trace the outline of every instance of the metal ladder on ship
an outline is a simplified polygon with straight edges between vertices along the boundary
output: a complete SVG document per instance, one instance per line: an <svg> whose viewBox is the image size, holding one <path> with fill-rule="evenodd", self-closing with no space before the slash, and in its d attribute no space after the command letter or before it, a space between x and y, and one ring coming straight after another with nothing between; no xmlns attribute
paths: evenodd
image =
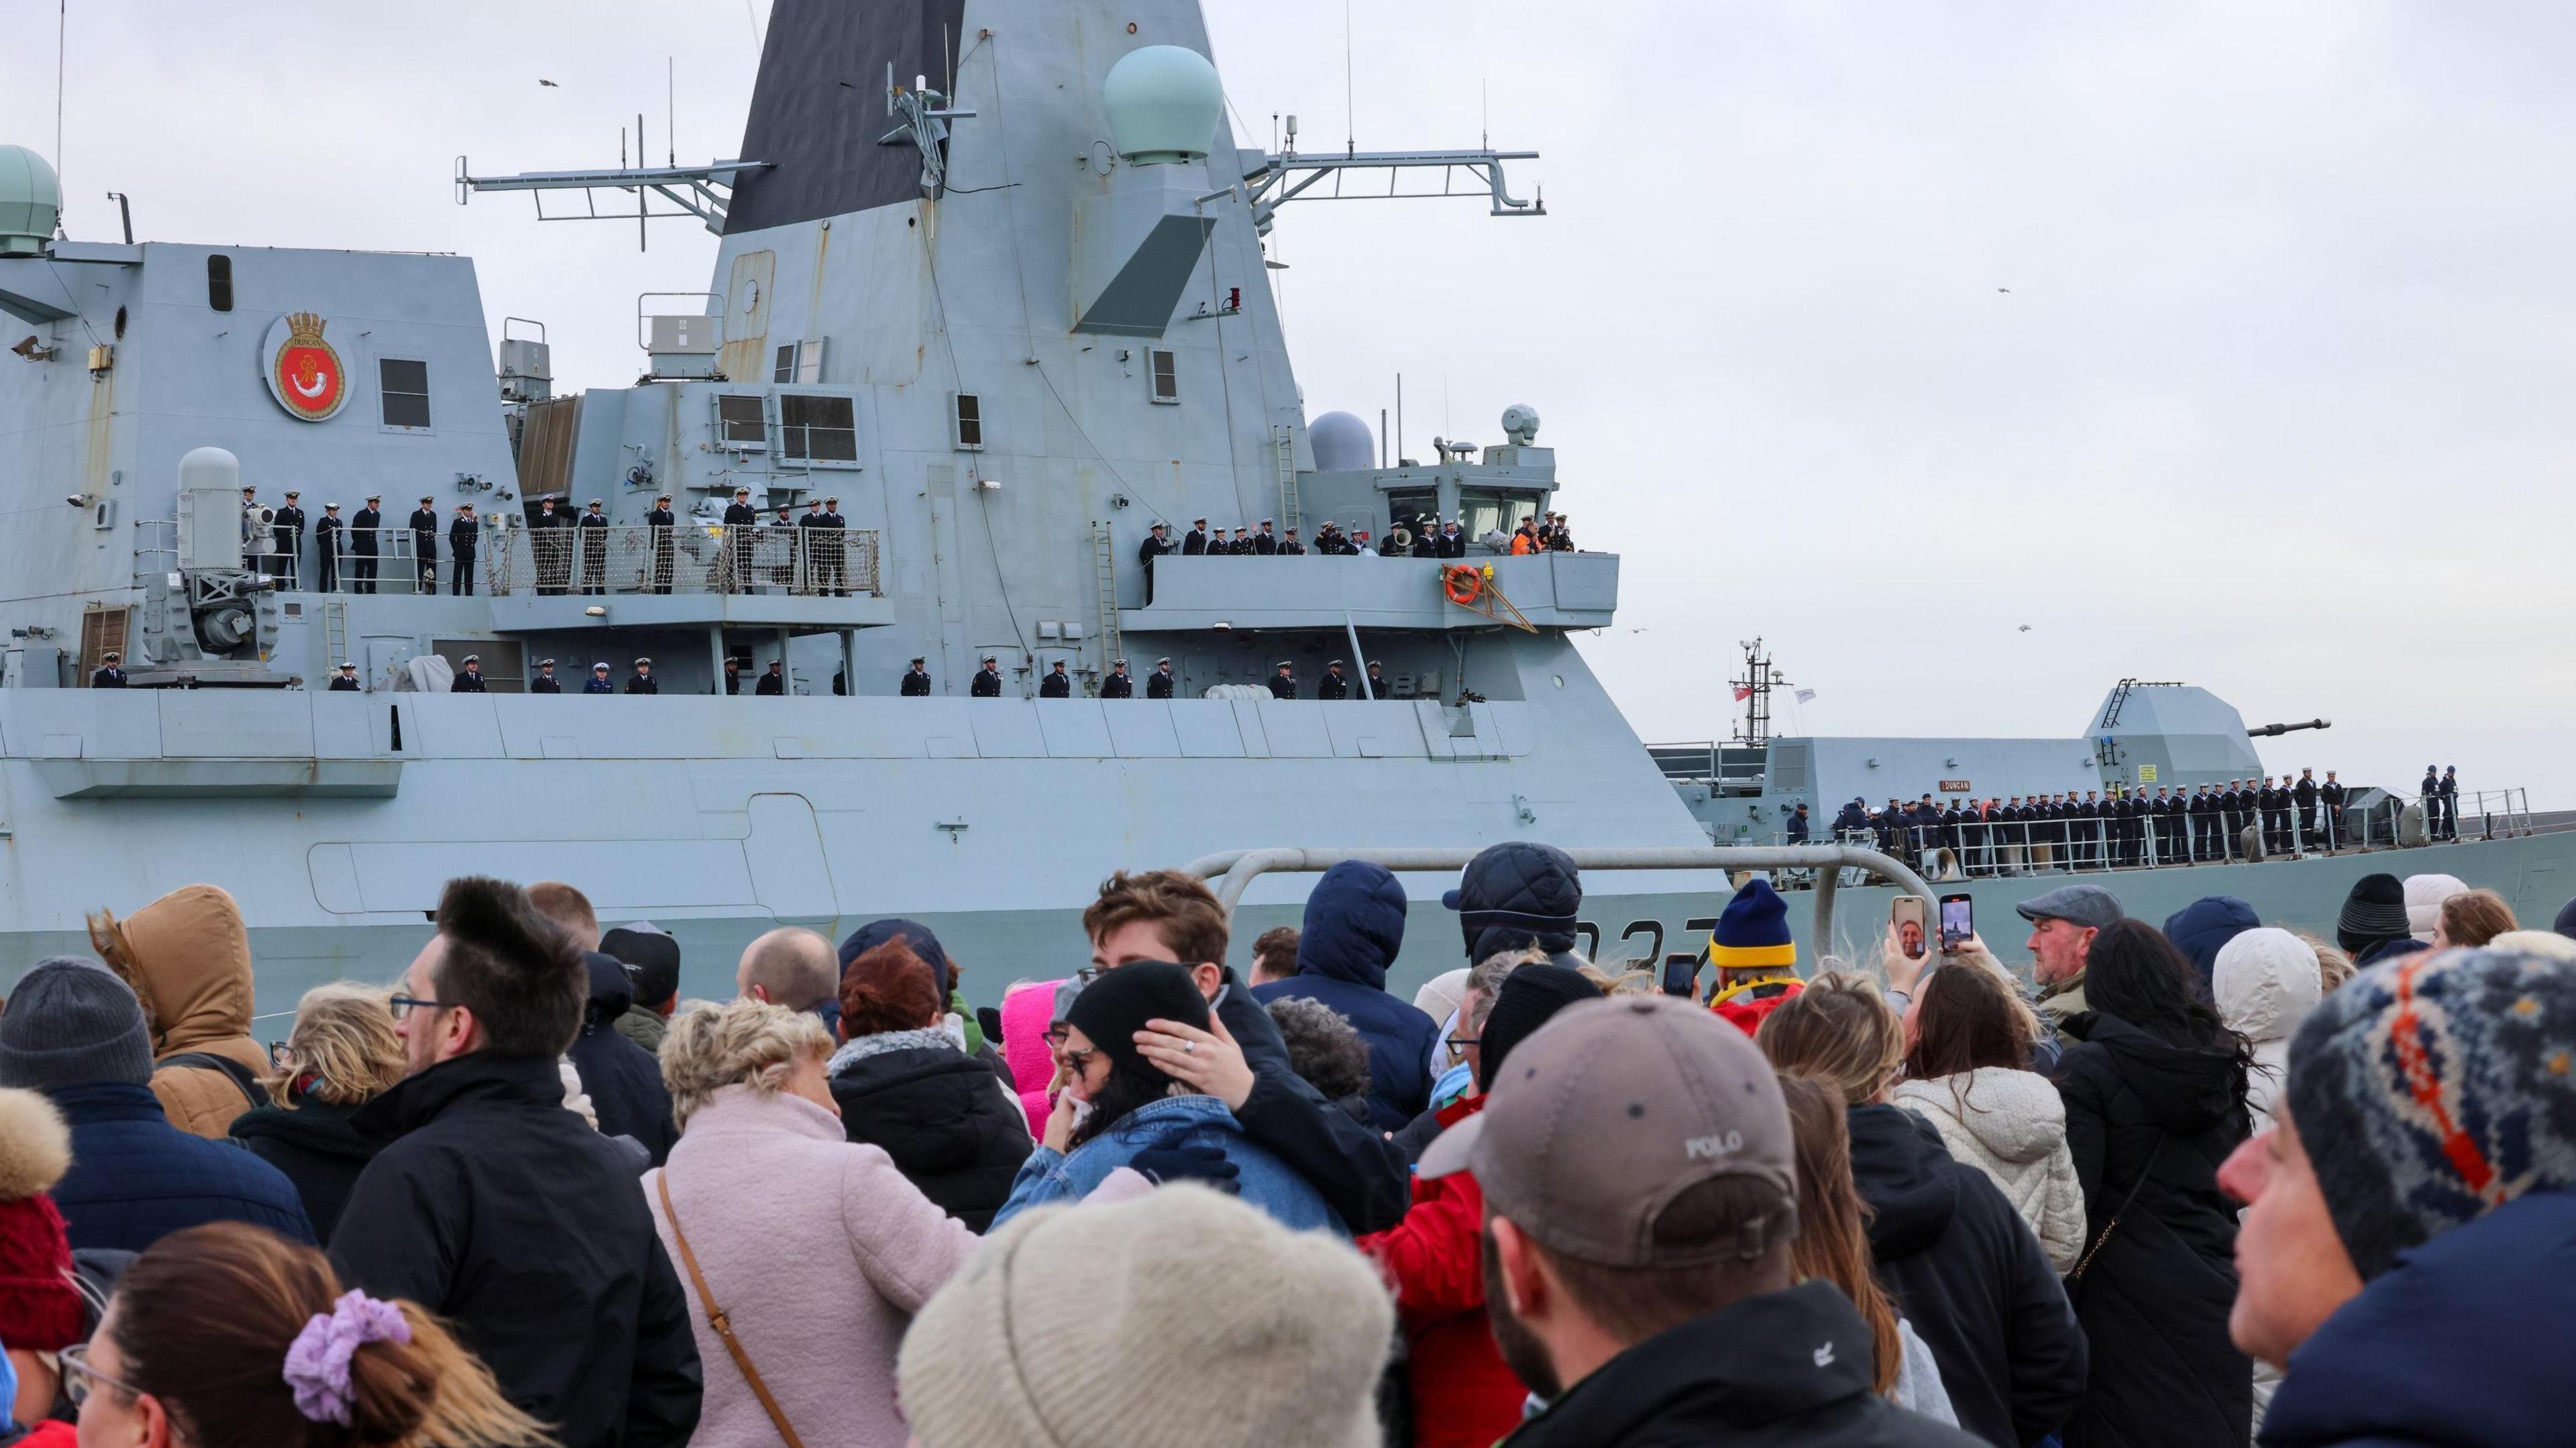
<svg viewBox="0 0 2576 1448"><path fill-rule="evenodd" d="M1294 456L1293 435L1290 429L1283 425L1272 428L1278 476L1282 527L1289 529L1302 529L1301 509Z"/></svg>
<svg viewBox="0 0 2576 1448"><path fill-rule="evenodd" d="M1095 552L1095 570L1100 623L1098 632L1103 646L1099 675L1104 678L1110 673L1112 665L1122 654L1116 579L1116 562L1111 529L1106 522L1095 521L1093 525Z"/></svg>
<svg viewBox="0 0 2576 1448"><path fill-rule="evenodd" d="M327 598L322 604L322 618L325 636L324 665L326 675L334 673L339 663L349 660L345 601Z"/></svg>

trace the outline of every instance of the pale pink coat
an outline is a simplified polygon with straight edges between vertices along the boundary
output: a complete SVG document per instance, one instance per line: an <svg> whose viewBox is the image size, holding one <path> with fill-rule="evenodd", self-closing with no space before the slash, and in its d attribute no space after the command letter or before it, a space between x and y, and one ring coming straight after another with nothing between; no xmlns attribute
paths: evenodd
<svg viewBox="0 0 2576 1448"><path fill-rule="evenodd" d="M783 1441L710 1324L662 1209L660 1182L667 1175L673 1202L707 1282L760 1375L807 1448L903 1448L910 1434L897 1408L894 1363L910 1318L965 1260L979 1238L926 1199L876 1146L849 1143L835 1115L803 1098L731 1086L691 1116L666 1168L646 1173L642 1188L688 1300L704 1378L703 1406L692 1448L775 1448Z"/></svg>

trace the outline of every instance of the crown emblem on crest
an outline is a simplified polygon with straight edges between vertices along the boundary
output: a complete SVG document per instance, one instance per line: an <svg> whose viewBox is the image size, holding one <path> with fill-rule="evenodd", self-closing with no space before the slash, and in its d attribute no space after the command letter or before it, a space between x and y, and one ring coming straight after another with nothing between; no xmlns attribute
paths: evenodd
<svg viewBox="0 0 2576 1448"><path fill-rule="evenodd" d="M327 320L318 314L307 312L289 313L286 319L290 329L290 343L308 344L321 343Z"/></svg>

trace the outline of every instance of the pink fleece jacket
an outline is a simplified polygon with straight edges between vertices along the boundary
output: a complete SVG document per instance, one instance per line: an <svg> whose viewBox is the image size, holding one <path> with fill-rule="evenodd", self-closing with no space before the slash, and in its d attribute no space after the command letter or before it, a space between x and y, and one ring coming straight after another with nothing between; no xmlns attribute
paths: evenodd
<svg viewBox="0 0 2576 1448"><path fill-rule="evenodd" d="M733 1086L691 1115L666 1167L646 1174L642 1184L662 1241L687 1294L704 1377L703 1405L692 1448L775 1448L782 1440L709 1321L663 1208L660 1182L667 1176L674 1205L710 1290L791 1426L809 1448L904 1448L910 1433L897 1408L894 1363L910 1318L965 1260L979 1238L922 1196L879 1147L849 1143L835 1114L803 1098Z"/></svg>
<svg viewBox="0 0 2576 1448"><path fill-rule="evenodd" d="M1002 1007L1004 1058L1013 1075L1021 1103L1026 1112L1032 1137L1042 1138L1051 1106L1047 1093L1054 1075L1054 1062L1043 1036L1052 1023L1054 1003L1062 980L1026 984L1009 991Z"/></svg>

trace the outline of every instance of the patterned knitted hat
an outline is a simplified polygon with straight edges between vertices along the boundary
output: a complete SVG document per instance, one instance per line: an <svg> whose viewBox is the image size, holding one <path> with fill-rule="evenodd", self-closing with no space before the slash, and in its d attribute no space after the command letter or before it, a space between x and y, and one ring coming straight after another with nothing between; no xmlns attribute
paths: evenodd
<svg viewBox="0 0 2576 1448"><path fill-rule="evenodd" d="M1786 919L1787 906L1767 880L1756 876L1741 887L1723 911L1711 935L1707 953L1708 962L1721 969L1784 969L1796 966L1795 949Z"/></svg>
<svg viewBox="0 0 2576 1448"><path fill-rule="evenodd" d="M2365 971L2325 998L2292 1039L2287 1097L2339 1236L2365 1280L2388 1270L2400 1252L2530 1191L2576 1185L2576 965L2536 954L2490 950L2414 953Z"/></svg>
<svg viewBox="0 0 2576 1448"><path fill-rule="evenodd" d="M64 1221L48 1194L71 1163L69 1128L48 1100L33 1091L0 1088L0 1343L25 1351L57 1351L82 1339L85 1309L72 1277L73 1266Z"/></svg>
<svg viewBox="0 0 2576 1448"><path fill-rule="evenodd" d="M1160 1188L1141 1199L1040 1207L1022 1214L987 1238L919 1313L904 1338L897 1366L899 1397L922 1448L1192 1448L1209 1444L1259 1444L1266 1448L1363 1448L1379 1441L1372 1402L1394 1317L1375 1270L1345 1241L1321 1232L1293 1233L1239 1201L1184 1183Z"/></svg>

